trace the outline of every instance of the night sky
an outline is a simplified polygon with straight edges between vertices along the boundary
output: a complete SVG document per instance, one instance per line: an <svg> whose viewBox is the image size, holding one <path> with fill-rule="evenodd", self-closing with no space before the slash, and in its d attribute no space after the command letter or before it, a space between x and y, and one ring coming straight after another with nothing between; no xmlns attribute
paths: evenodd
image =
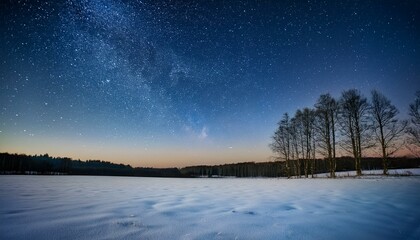
<svg viewBox="0 0 420 240"><path fill-rule="evenodd" d="M292 114L299 108L312 107L319 95L328 92L337 97L348 88L357 88L367 97L372 89L382 91L399 109L401 119L407 115L408 106L420 86L420 1L200 1L152 1L86 0L23 1L5 0L1 2L0 41L0 152L43 154L84 159L98 159L138 166L162 167L252 161L269 161L272 154L268 146L277 123L284 112Z"/></svg>

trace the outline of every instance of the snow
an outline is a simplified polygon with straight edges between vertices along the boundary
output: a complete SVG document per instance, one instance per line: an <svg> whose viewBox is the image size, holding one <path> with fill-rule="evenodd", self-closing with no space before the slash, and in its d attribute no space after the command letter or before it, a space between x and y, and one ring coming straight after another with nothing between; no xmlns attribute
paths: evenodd
<svg viewBox="0 0 420 240"><path fill-rule="evenodd" d="M0 176L0 239L338 239L420 239L420 177L394 177L377 179L352 179L348 178L334 179L242 179L238 178L190 179L76 176Z"/></svg>

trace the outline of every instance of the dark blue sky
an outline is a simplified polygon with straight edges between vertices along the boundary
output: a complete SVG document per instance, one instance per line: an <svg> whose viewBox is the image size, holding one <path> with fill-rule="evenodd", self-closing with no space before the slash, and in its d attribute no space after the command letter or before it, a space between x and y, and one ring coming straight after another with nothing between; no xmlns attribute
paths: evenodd
<svg viewBox="0 0 420 240"><path fill-rule="evenodd" d="M267 145L281 115L285 112L293 113L299 108L312 106L320 94L328 92L337 97L346 89L358 88L368 97L371 89L381 90L400 110L402 118L406 115L408 104L414 97L414 92L420 88L420 48L419 33L420 1L168 1L69 0L45 1L10 1L1 2L0 69L0 151L27 153L42 153L86 159L100 159L131 164L135 166L176 166L246 161L267 161L271 154Z"/></svg>

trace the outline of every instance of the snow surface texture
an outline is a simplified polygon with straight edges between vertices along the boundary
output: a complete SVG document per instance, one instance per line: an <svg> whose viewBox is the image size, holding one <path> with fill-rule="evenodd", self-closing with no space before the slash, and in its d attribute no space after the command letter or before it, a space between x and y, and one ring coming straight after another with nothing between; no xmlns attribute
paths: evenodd
<svg viewBox="0 0 420 240"><path fill-rule="evenodd" d="M409 177L374 179L220 179L176 179L120 177L68 176L0 176L0 239L420 239L420 177Z"/></svg>

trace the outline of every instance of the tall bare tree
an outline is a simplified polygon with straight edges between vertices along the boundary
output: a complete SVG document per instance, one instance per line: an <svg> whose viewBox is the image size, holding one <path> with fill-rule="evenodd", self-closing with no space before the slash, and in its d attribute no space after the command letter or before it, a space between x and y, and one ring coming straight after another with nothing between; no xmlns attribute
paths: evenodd
<svg viewBox="0 0 420 240"><path fill-rule="evenodd" d="M316 150L315 137L315 109L305 108L303 109L303 113L304 119L303 117L305 129L304 127L304 132L307 148L307 152L306 156L312 177L314 177L315 167Z"/></svg>
<svg viewBox="0 0 420 240"><path fill-rule="evenodd" d="M318 139L318 146L320 151L322 155L328 159L330 176L331 178L335 178L336 162L336 127L338 107L336 100L329 94L322 94L315 105L316 111L316 127Z"/></svg>
<svg viewBox="0 0 420 240"><path fill-rule="evenodd" d="M408 139L408 143L410 144L409 149L418 157L420 157L420 91L416 91L416 96L414 102L409 105L409 114L410 118L409 121L409 125L407 129Z"/></svg>
<svg viewBox="0 0 420 240"><path fill-rule="evenodd" d="M270 147L274 153L278 155L278 158L284 160L286 164L286 173L288 178L292 177L291 176L290 156L291 152L290 126L290 118L289 116L286 112L283 116L283 117L279 123L278 124L278 128L275 132L272 138L273 142L270 145Z"/></svg>
<svg viewBox="0 0 420 240"><path fill-rule="evenodd" d="M340 108L339 114L342 133L344 137L341 145L343 149L353 154L355 161L355 167L358 177L362 174L361 166L362 150L371 146L369 133L370 127L367 123L368 119L368 115L369 105L366 98L365 99L357 89L351 89L343 92L339 102Z"/></svg>
<svg viewBox="0 0 420 240"><path fill-rule="evenodd" d="M315 117L314 110L307 108L302 109L304 110L297 110L296 115L295 113L294 119L296 123L297 132L299 135L301 154L303 160L305 176L307 179L310 169L313 176L314 168L314 156L313 152L314 148L313 149L314 135L314 125Z"/></svg>
<svg viewBox="0 0 420 240"><path fill-rule="evenodd" d="M294 117L291 120L290 129L291 143L294 162L295 175L299 178L301 177L301 163L300 158L302 155L300 149L300 140L302 135L298 120Z"/></svg>
<svg viewBox="0 0 420 240"><path fill-rule="evenodd" d="M369 111L372 119L372 123L375 140L379 143L381 151L383 166L383 174L386 175L388 174L388 157L396 152L402 145L402 141L400 138L402 135L406 126L406 122L401 122L396 118L398 111L396 107L392 105L389 99L379 92L374 89L371 93L371 106Z"/></svg>

